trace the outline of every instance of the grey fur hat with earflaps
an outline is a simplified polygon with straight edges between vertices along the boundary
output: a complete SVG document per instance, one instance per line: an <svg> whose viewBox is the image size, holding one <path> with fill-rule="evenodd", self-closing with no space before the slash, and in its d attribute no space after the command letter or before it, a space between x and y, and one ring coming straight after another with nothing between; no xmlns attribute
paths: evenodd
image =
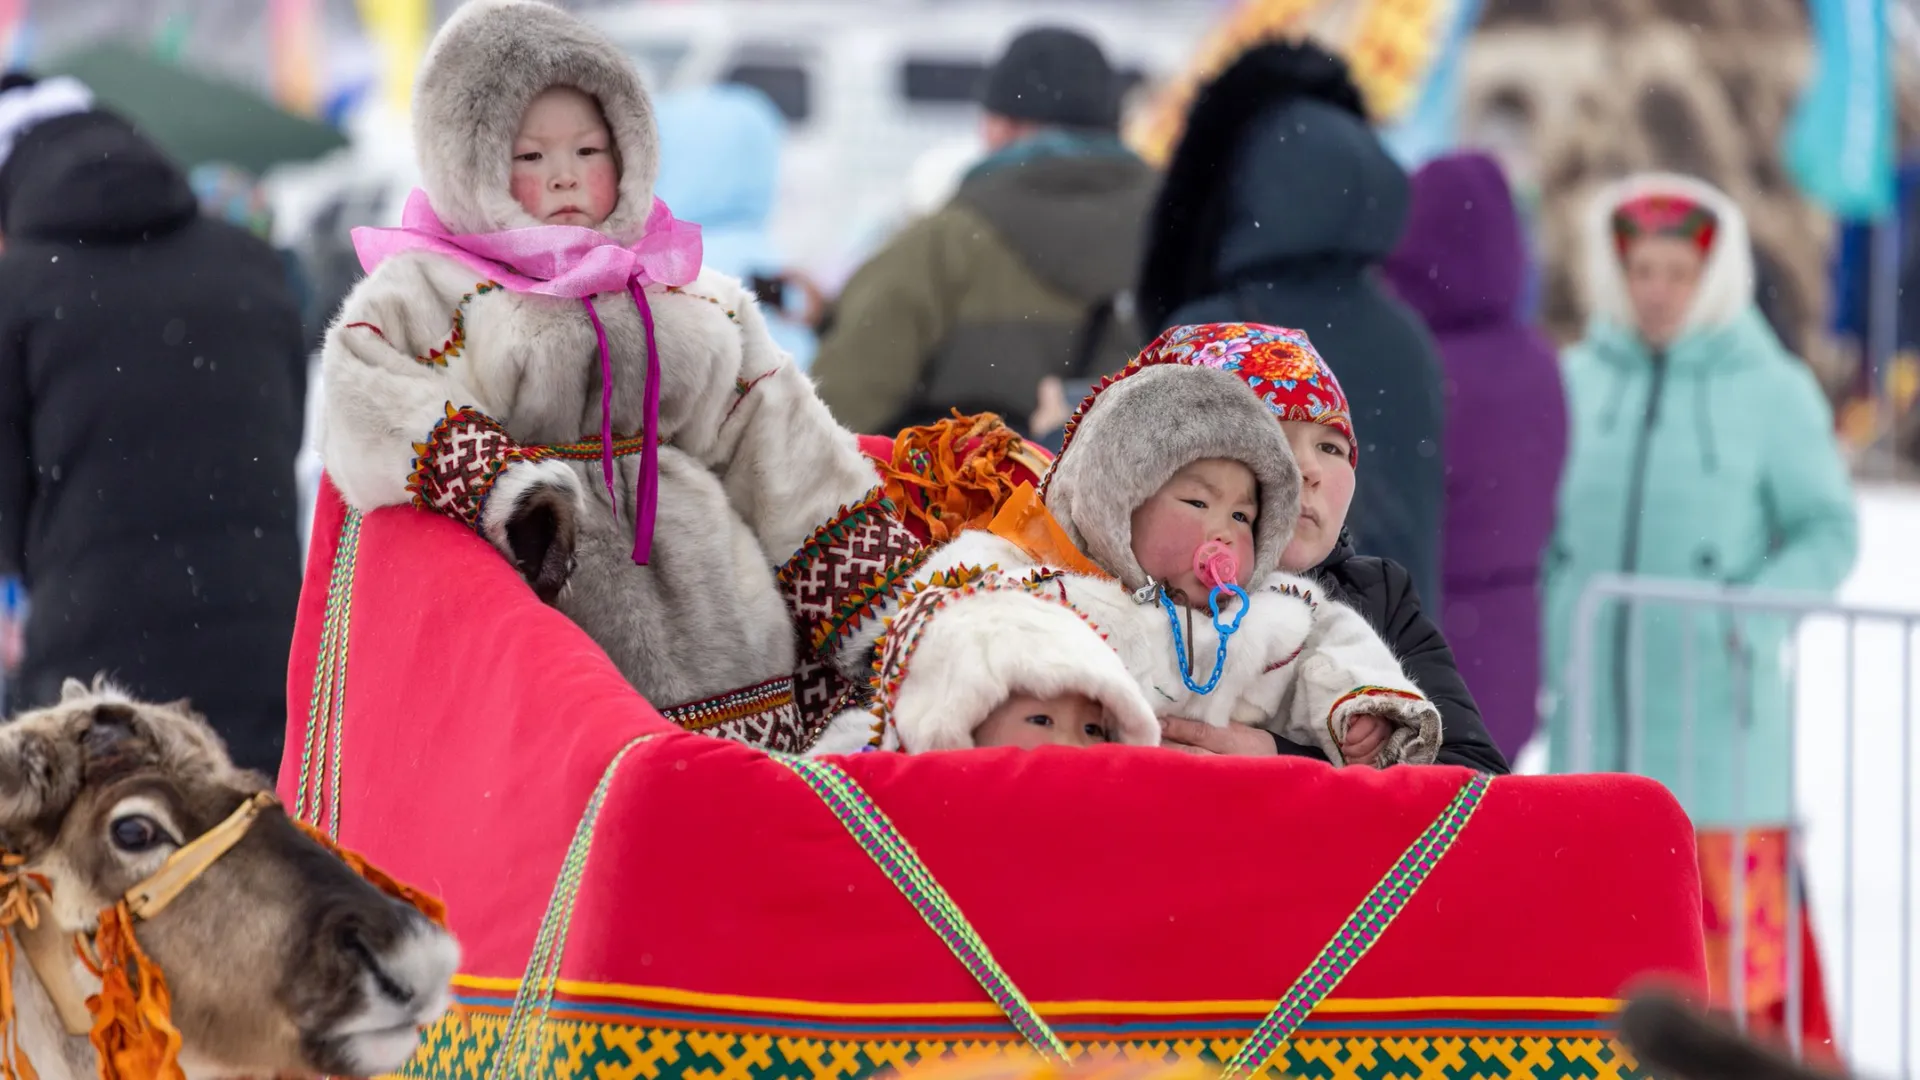
<svg viewBox="0 0 1920 1080"><path fill-rule="evenodd" d="M413 128L425 189L434 209L449 229L462 234L540 225L510 194L512 145L528 105L542 92L553 86L572 87L596 99L612 137L620 170L618 204L598 230L627 245L644 235L658 169L658 137L651 103L630 60L599 30L544 0L469 0L449 18L429 47L414 93Z"/></svg>
<svg viewBox="0 0 1920 1080"><path fill-rule="evenodd" d="M1078 409L1061 450L1041 487L1045 505L1076 547L1133 592L1145 587L1150 579L1132 552L1132 514L1185 466L1202 459L1228 459L1246 464L1258 483L1259 513L1255 529L1255 581L1276 570L1300 514L1301 476L1278 416L1240 373L1196 361L1172 344L1187 327L1165 332L1119 374L1098 385Z"/></svg>

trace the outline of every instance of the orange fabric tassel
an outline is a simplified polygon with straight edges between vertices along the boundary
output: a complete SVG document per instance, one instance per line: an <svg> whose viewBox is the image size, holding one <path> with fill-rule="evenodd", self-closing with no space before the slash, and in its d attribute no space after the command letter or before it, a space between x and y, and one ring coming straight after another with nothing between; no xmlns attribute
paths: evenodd
<svg viewBox="0 0 1920 1080"><path fill-rule="evenodd" d="M1077 574L1112 580L1112 576L1093 563L1075 546L1044 504L1031 484L1021 483L987 527L988 531L1016 545L1038 564Z"/></svg>
<svg viewBox="0 0 1920 1080"><path fill-rule="evenodd" d="M182 1036L171 1020L171 1001L163 973L142 951L133 931L133 917L125 900L101 913L95 944L98 963L81 955L102 982L102 991L87 1002L95 1018L90 1038L97 1054L100 1080L185 1080L178 1063Z"/></svg>
<svg viewBox="0 0 1920 1080"><path fill-rule="evenodd" d="M946 542L969 528L983 528L1021 481L1022 470L1035 482L1045 473L1049 459L991 413L963 416L956 409L952 418L902 431L895 437L890 462L878 465L885 495L894 503L903 522L932 545Z"/></svg>
<svg viewBox="0 0 1920 1080"><path fill-rule="evenodd" d="M24 860L18 855L9 853L0 857L0 869L4 869L6 876L0 886L0 963L5 965L4 971L0 971L0 1080L37 1080L37 1073L18 1047L17 1006L12 983L16 954L15 926L36 927L39 920L39 912L32 898L29 879L21 870Z"/></svg>

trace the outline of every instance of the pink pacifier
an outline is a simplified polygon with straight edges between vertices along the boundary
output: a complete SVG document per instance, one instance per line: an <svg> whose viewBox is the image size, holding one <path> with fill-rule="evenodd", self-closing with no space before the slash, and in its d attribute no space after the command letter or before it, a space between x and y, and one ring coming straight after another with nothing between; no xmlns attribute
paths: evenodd
<svg viewBox="0 0 1920 1080"><path fill-rule="evenodd" d="M1239 570L1238 558L1230 547L1216 540L1210 540L1199 547L1194 554L1193 568L1198 581L1210 590L1237 585Z"/></svg>

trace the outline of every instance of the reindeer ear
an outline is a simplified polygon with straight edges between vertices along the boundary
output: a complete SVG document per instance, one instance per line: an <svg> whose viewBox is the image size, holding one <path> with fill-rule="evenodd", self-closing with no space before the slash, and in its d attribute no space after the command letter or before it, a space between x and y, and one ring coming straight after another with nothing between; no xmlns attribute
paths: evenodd
<svg viewBox="0 0 1920 1080"><path fill-rule="evenodd" d="M133 704L122 700L98 701L83 719L84 725L75 738L80 750L83 775L99 771L112 772L128 763L149 759L156 753L154 733Z"/></svg>
<svg viewBox="0 0 1920 1080"><path fill-rule="evenodd" d="M79 790L82 771L82 747L72 735L71 718L50 710L33 713L0 727L0 830L13 844L42 831L42 827L54 827Z"/></svg>
<svg viewBox="0 0 1920 1080"><path fill-rule="evenodd" d="M61 702L65 702L90 695L92 692L85 683L76 678L68 677L63 681L61 691Z"/></svg>
<svg viewBox="0 0 1920 1080"><path fill-rule="evenodd" d="M117 745L140 732L137 710L127 702L107 701L95 705L80 737L88 757L114 753Z"/></svg>

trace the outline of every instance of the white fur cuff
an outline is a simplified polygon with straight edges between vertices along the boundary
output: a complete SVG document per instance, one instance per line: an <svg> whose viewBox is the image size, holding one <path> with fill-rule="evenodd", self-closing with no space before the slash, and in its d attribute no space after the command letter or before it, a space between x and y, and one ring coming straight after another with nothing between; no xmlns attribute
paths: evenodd
<svg viewBox="0 0 1920 1080"><path fill-rule="evenodd" d="M1435 760L1441 741L1441 719L1437 708L1425 698L1389 688L1365 687L1356 690L1336 703L1328 718L1328 732L1336 748L1343 742L1351 719L1361 715L1377 716L1394 724L1394 729L1376 762L1381 767L1393 764L1430 764Z"/></svg>
<svg viewBox="0 0 1920 1080"><path fill-rule="evenodd" d="M517 461L507 467L497 478L487 496L478 524L481 535L512 560L512 555L505 528L530 489L542 484L556 486L572 495L575 504L576 518L586 511L578 474L564 460L548 459L535 461Z"/></svg>

